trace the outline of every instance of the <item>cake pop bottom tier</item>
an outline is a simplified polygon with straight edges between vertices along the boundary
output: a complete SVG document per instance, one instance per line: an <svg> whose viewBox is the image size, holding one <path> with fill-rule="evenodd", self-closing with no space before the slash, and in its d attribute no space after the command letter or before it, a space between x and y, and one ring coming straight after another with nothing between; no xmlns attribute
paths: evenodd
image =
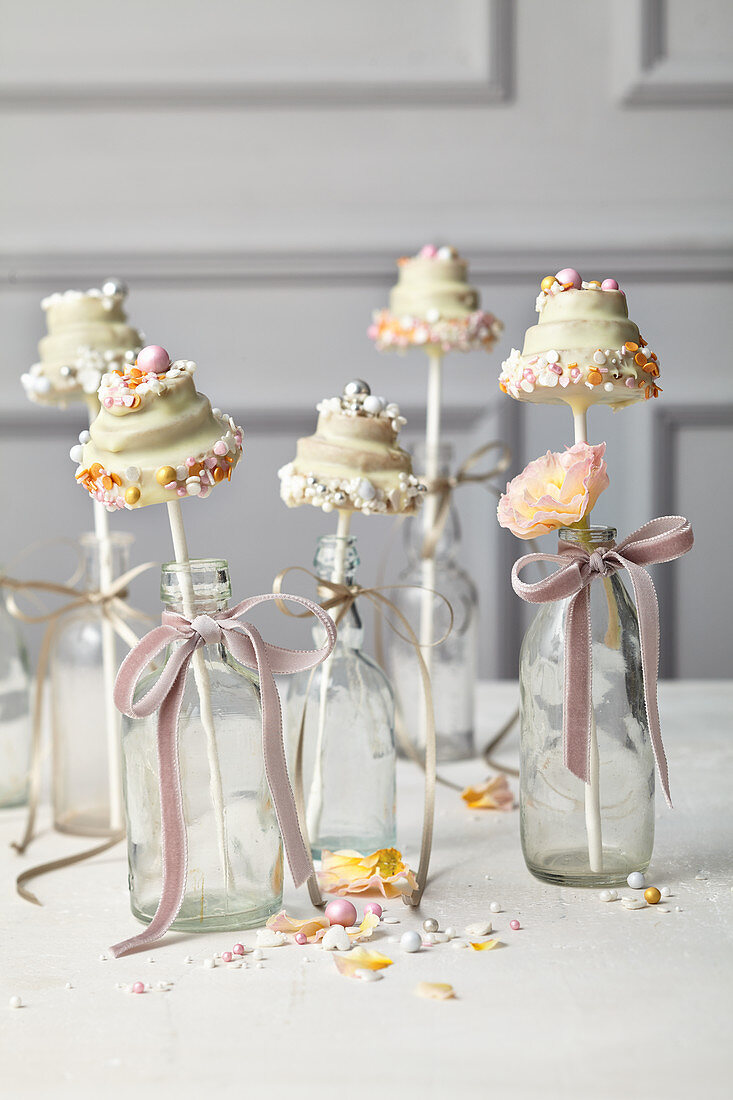
<svg viewBox="0 0 733 1100"><path fill-rule="evenodd" d="M125 374L114 372L105 376L99 392L101 410L87 432L81 432L79 445L71 449L71 458L79 463L75 479L110 510L137 508L193 496L206 497L216 484L229 480L242 452L243 430L227 415L212 407L206 397L196 391L192 377L196 365L189 361L178 361L162 372L158 363L154 371L135 367ZM145 348L137 362L144 362Z"/></svg>

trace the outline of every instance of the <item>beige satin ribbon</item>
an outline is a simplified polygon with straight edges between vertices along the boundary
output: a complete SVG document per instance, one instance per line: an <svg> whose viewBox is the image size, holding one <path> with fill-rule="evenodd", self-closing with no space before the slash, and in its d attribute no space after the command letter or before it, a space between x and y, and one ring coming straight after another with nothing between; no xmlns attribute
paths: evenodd
<svg viewBox="0 0 733 1100"><path fill-rule="evenodd" d="M139 638L124 619L149 620L149 616L130 607L123 598L130 583L144 572L156 566L155 562L148 562L131 569L119 577L105 590L80 591L70 585L38 580L22 580L0 575L0 586L10 594L6 596L6 608L16 620L28 624L46 623L37 664L34 690L31 753L29 776L28 815L22 840L10 844L19 854L23 854L34 837L41 782L43 709L44 689L54 638L63 618L73 612L85 607L97 608L103 616L109 620L118 636L130 648L137 644ZM27 901L39 905L41 901L23 884L45 873L68 866L101 853L119 842L124 836L124 831L114 831L104 843L89 850L26 870L16 880L17 892ZM30 616L18 606L17 596L29 596L40 592L67 597L67 602L54 610Z"/></svg>
<svg viewBox="0 0 733 1100"><path fill-rule="evenodd" d="M295 571L303 573L316 583L323 610L337 609L333 619L338 626L358 598L368 599L380 613L390 612L395 615L405 633L387 618L388 625L405 641L412 646L418 663L423 684L426 719L426 748L424 761L418 761L424 769L425 783L422 834L418 869L416 873L417 888L409 895L402 895L403 903L417 907L426 887L431 855L434 818L436 771L436 747L433 697L429 673L422 655L419 641L408 620L384 592L398 589L416 587L411 585L392 585L376 587L362 587L356 584L348 585L325 579L300 566L291 566L280 572L273 583L273 592L280 594L285 576ZM309 680L299 727L294 787L296 804L307 843L303 790L303 742L308 694L312 680ZM448 606L450 618L448 631L433 644L440 645L453 627L453 611L451 605L441 594L434 594ZM305 617L290 610L278 602L281 611L292 617ZM414 751L408 741L405 749L412 755Z"/></svg>

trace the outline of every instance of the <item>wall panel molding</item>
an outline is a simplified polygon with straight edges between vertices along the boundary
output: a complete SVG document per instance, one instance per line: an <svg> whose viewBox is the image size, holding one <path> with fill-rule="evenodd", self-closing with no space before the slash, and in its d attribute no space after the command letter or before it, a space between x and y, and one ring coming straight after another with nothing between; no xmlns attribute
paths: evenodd
<svg viewBox="0 0 733 1100"><path fill-rule="evenodd" d="M699 405L663 406L655 411L653 422L653 451L657 473L653 488L653 516L680 515L678 476L679 472L678 455L681 433L689 429L733 429L733 402L716 405ZM675 678L681 673L678 667L678 640L680 628L677 593L677 562L671 562L658 569L655 580L659 602L663 617L660 645L660 677ZM706 517L709 521L714 513L707 513ZM704 615L704 607L699 612Z"/></svg>
<svg viewBox="0 0 733 1100"><path fill-rule="evenodd" d="M0 284L42 288L57 284L94 281L109 272L145 285L265 284L270 285L380 285L392 277L399 244L392 249L372 250L267 251L235 252L213 251L187 252L116 252L0 253ZM700 279L729 282L733 277L733 244L724 241L694 245L673 244L653 247L647 245L574 247L573 256L581 269L612 268L620 277L660 282ZM567 246L553 246L496 250L471 246L471 277L481 282L499 282L535 280L539 271L555 270L567 259Z"/></svg>
<svg viewBox="0 0 733 1100"><path fill-rule="evenodd" d="M485 59L482 73L457 74L455 79L439 73L429 80L410 74L407 66L401 79L381 78L376 63L374 80L339 76L314 81L306 77L283 81L277 74L246 80L235 74L222 79L196 77L195 71L186 82L163 79L152 84L132 71L128 78L118 76L81 82L34 79L10 80L0 83L0 110L102 110L126 108L164 110L207 109L318 108L450 107L483 106L507 102L513 94L514 24L513 0L475 0L486 21ZM484 37L483 26L474 28L474 33ZM473 34L470 26L463 33Z"/></svg>
<svg viewBox="0 0 733 1100"><path fill-rule="evenodd" d="M613 62L618 98L625 107L733 107L733 60L706 65L702 60L675 56L669 51L668 30L670 14L670 0L617 0L611 9L615 43Z"/></svg>

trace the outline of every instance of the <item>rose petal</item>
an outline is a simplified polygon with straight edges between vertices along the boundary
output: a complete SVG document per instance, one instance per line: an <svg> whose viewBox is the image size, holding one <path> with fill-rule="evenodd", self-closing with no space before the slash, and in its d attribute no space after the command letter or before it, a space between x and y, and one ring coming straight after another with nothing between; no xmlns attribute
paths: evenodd
<svg viewBox="0 0 733 1100"><path fill-rule="evenodd" d="M416 987L414 991L415 995L423 998L440 1000L455 999L455 993L452 985L448 983L426 982L421 982Z"/></svg>
<svg viewBox="0 0 733 1100"><path fill-rule="evenodd" d="M394 960L375 951L355 946L348 954L335 953L333 957L335 965L341 974L348 977L353 977L356 970L371 970L376 971L391 966Z"/></svg>
<svg viewBox="0 0 733 1100"><path fill-rule="evenodd" d="M416 888L415 876L403 861L401 853L396 849L381 849L366 856L353 850L323 851L318 881L324 891L341 895L377 891L387 898L391 898L410 893Z"/></svg>
<svg viewBox="0 0 733 1100"><path fill-rule="evenodd" d="M480 942L470 942L469 946L476 951L482 951L491 950L501 945L501 941L492 939Z"/></svg>
<svg viewBox="0 0 733 1100"><path fill-rule="evenodd" d="M330 925L325 917L313 917L300 920L292 918L284 911L270 917L266 923L267 927L275 931L293 935L298 932L302 932L311 940L318 938L318 934L323 935Z"/></svg>
<svg viewBox="0 0 733 1100"><path fill-rule="evenodd" d="M514 807L514 797L505 775L498 775L475 787L468 787L460 794L469 809L490 809L504 811L511 811Z"/></svg>

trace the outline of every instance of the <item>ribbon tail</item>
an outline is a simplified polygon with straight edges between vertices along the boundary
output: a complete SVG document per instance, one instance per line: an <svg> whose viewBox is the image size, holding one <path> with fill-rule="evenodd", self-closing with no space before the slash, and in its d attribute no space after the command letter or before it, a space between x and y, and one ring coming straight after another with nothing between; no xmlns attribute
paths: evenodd
<svg viewBox="0 0 733 1100"><path fill-rule="evenodd" d="M586 585L569 602L566 615L564 647L564 697L563 712L564 758L565 765L574 775L585 783L589 782L590 771L589 760L592 714L592 640L590 614L590 590Z"/></svg>
<svg viewBox="0 0 733 1100"><path fill-rule="evenodd" d="M625 564L631 579L638 616L645 704L650 738L661 783L668 806L672 809L672 804L669 786L668 765L661 734L657 695L659 648L659 611L655 588L652 579L644 567L633 563L626 559Z"/></svg>
<svg viewBox="0 0 733 1100"><path fill-rule="evenodd" d="M168 694L161 704L158 717L158 763L162 837L162 884L161 895L155 915L145 931L111 947L112 954L118 958L160 939L168 930L178 914L183 900L187 875L187 840L182 798L178 749L178 722L188 666L187 661L181 668Z"/></svg>
<svg viewBox="0 0 733 1100"><path fill-rule="evenodd" d="M323 901L318 889L312 858L301 831L296 805L288 774L282 735L282 715L279 695L268 657L266 645L260 635L252 625L248 623L243 625L254 649L260 683L262 713L263 751L266 775L292 876L296 888L308 881L309 892L314 905L322 905ZM231 650L237 655L234 643Z"/></svg>
<svg viewBox="0 0 733 1100"><path fill-rule="evenodd" d="M27 889L27 883L45 874L68 867L99 855L120 843L125 837L124 831L118 831L111 837L95 847L70 856L64 857L35 866L21 873L16 879L16 888L18 893L23 899L39 906L42 904L34 893Z"/></svg>

